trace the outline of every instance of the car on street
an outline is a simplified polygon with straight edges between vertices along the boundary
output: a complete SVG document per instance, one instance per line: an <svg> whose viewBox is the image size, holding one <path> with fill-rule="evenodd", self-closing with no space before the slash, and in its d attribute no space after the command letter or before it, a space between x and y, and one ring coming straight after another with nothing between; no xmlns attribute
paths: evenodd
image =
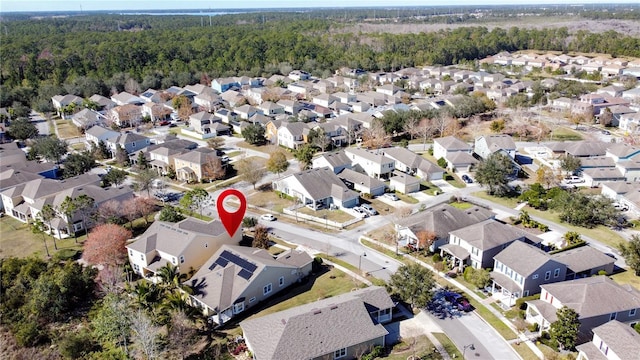
<svg viewBox="0 0 640 360"><path fill-rule="evenodd" d="M270 214L264 214L260 216L260 220L261 219L265 221L275 221L276 219L276 217L274 215Z"/></svg>
<svg viewBox="0 0 640 360"><path fill-rule="evenodd" d="M468 301L463 297L462 297L457 300L457 306L459 310L466 312L468 312L472 310L472 307Z"/></svg>
<svg viewBox="0 0 640 360"><path fill-rule="evenodd" d="M165 126L170 124L170 121L166 120L161 121L159 122L159 126Z"/></svg>
<svg viewBox="0 0 640 360"><path fill-rule="evenodd" d="M473 181L468 175L464 174L463 173L462 177L461 177L464 182L468 184L473 183Z"/></svg>
<svg viewBox="0 0 640 360"><path fill-rule="evenodd" d="M395 201L399 200L398 196L396 194L392 193L386 193L382 195L385 198L390 200Z"/></svg>
<svg viewBox="0 0 640 360"><path fill-rule="evenodd" d="M585 181L584 179L577 176L569 176L565 178L565 183L570 184L580 183L584 183Z"/></svg>
<svg viewBox="0 0 640 360"><path fill-rule="evenodd" d="M373 216L378 214L378 213L371 205L367 204L362 204L360 207L368 214L366 215Z"/></svg>

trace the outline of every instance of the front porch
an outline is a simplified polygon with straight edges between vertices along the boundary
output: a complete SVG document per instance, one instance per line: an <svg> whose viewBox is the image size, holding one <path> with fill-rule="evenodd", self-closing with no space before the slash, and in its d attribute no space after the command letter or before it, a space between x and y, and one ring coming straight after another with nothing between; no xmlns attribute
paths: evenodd
<svg viewBox="0 0 640 360"><path fill-rule="evenodd" d="M470 253L465 249L459 245L451 244L445 244L440 247L440 254L444 259L448 259L452 269L457 269L457 272L462 273L464 269L468 265L468 261L470 257Z"/></svg>
<svg viewBox="0 0 640 360"><path fill-rule="evenodd" d="M514 306L518 298L522 297L522 289L516 285L517 284L505 275L494 271L491 274L492 282L489 290L492 295L503 304L509 307Z"/></svg>

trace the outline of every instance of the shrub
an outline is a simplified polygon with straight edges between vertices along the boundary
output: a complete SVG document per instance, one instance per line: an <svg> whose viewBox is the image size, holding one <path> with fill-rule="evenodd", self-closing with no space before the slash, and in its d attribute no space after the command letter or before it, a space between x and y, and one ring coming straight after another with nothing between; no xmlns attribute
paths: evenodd
<svg viewBox="0 0 640 360"><path fill-rule="evenodd" d="M522 310L526 310L527 307L526 302L526 301L530 301L540 299L540 294L536 294L531 296L525 297L523 297L516 299L515 306L520 309Z"/></svg>
<svg viewBox="0 0 640 360"><path fill-rule="evenodd" d="M437 160L438 167L439 165L441 168L445 168L447 167L447 163L446 159L445 159L442 157Z"/></svg>
<svg viewBox="0 0 640 360"><path fill-rule="evenodd" d="M359 359L364 360L373 360L383 355L384 353L384 348L381 346L376 346L367 354L364 355Z"/></svg>
<svg viewBox="0 0 640 360"><path fill-rule="evenodd" d="M432 261L435 263L441 262L442 260L442 258L440 254L437 253L432 256Z"/></svg>
<svg viewBox="0 0 640 360"><path fill-rule="evenodd" d="M445 265L444 262L439 262L434 264L434 269L440 272L444 270Z"/></svg>
<svg viewBox="0 0 640 360"><path fill-rule="evenodd" d="M62 249L57 252L54 256L54 260L58 261L75 260L79 258L80 252L79 250L66 248L67 249Z"/></svg>
<svg viewBox="0 0 640 360"><path fill-rule="evenodd" d="M323 263L323 259L320 257L315 257L313 262L312 265L312 272L316 273L320 271Z"/></svg>
<svg viewBox="0 0 640 360"><path fill-rule="evenodd" d="M23 321L21 321L15 324L14 327L16 341L20 346L25 347L31 347L36 346L45 342L48 340L47 336L43 328L39 325L35 319L26 319Z"/></svg>
<svg viewBox="0 0 640 360"><path fill-rule="evenodd" d="M363 193L361 194L362 198L367 199L371 199L372 197L373 196L369 193Z"/></svg>
<svg viewBox="0 0 640 360"><path fill-rule="evenodd" d="M529 326L528 328L530 332L537 332L539 331L539 327L538 323L534 323L530 325Z"/></svg>
<svg viewBox="0 0 640 360"><path fill-rule="evenodd" d="M80 332L69 332L62 338L58 344L61 355L69 359L74 359L83 358L87 354L97 349L97 345L90 336L88 332L82 331Z"/></svg>

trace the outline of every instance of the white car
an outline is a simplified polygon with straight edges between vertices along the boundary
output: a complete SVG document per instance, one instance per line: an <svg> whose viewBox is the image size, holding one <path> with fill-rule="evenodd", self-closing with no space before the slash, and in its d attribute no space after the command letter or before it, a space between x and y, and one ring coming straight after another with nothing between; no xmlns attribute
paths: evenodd
<svg viewBox="0 0 640 360"><path fill-rule="evenodd" d="M367 217L368 215L366 211L360 207L355 207L351 209L363 217Z"/></svg>
<svg viewBox="0 0 640 360"><path fill-rule="evenodd" d="M586 181L584 179L577 176L570 176L565 178L565 182L568 184L583 183Z"/></svg>
<svg viewBox="0 0 640 360"><path fill-rule="evenodd" d="M378 213L371 205L367 204L364 204L360 206L368 215L373 216L378 214Z"/></svg>
<svg viewBox="0 0 640 360"><path fill-rule="evenodd" d="M276 217L271 214L264 214L260 216L260 219L267 221L275 221L276 219Z"/></svg>
<svg viewBox="0 0 640 360"><path fill-rule="evenodd" d="M396 194L392 193L386 193L382 195L384 196L383 197L390 200L395 201L399 200L399 199Z"/></svg>

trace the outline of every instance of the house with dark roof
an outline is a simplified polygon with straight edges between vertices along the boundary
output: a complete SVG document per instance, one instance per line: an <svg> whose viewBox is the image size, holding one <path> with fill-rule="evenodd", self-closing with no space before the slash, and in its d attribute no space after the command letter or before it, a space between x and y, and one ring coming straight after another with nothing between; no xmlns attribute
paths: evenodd
<svg viewBox="0 0 640 360"><path fill-rule="evenodd" d="M441 251L441 255L447 255L453 258L455 266L460 266L460 271L462 271L464 266L469 265L476 269L484 269L493 267L493 258L513 242L520 241L532 244L538 244L542 241L535 236L513 226L505 224L494 219L487 219L487 220L459 229L450 232L449 243L440 247Z"/></svg>
<svg viewBox="0 0 640 360"><path fill-rule="evenodd" d="M324 168L316 168L292 174L279 179L273 182L273 189L288 195L299 199L301 204L314 209L328 208L332 205L345 208L350 208L359 204L359 193L349 189L337 175L329 168Z"/></svg>
<svg viewBox="0 0 640 360"><path fill-rule="evenodd" d="M97 110L102 113L109 110L117 105L116 104L116 103L110 99L104 96L97 94L93 94L89 99L89 101L93 102L93 103L98 105Z"/></svg>
<svg viewBox="0 0 640 360"><path fill-rule="evenodd" d="M74 104L78 107L83 103L83 99L75 95L68 94L66 95L56 95L52 97L52 104L58 115L71 115L66 113L66 108L73 104Z"/></svg>
<svg viewBox="0 0 640 360"><path fill-rule="evenodd" d="M299 282L308 276L311 271L313 258L304 251L291 249L275 256L263 249L239 246L222 245L186 283L197 287L199 291L189 295L190 304L199 309L217 325L222 325L238 315L256 306L265 300Z"/></svg>
<svg viewBox="0 0 640 360"><path fill-rule="evenodd" d="M131 164L136 165L138 161L139 154L143 153L145 157L148 161L150 166L161 175L165 175L171 166L175 169L175 157L188 152L197 148L197 143L189 140L173 138L169 139L160 143L154 144L135 152L129 154L129 160Z"/></svg>
<svg viewBox="0 0 640 360"><path fill-rule="evenodd" d="M360 173L350 169L344 169L337 175L345 184L349 188L357 191L361 193L365 193L374 196L378 196L384 194L386 187L385 183L379 180L362 173Z"/></svg>
<svg viewBox="0 0 640 360"><path fill-rule="evenodd" d="M435 234L435 239L429 250L434 251L448 242L450 236L450 232L459 229L481 222L494 217L494 214L489 210L478 207L474 207L464 210L453 207L447 204L443 204L419 212L399 220L394 224L398 235L398 242L399 246L418 247L418 234L423 231L431 232Z"/></svg>
<svg viewBox="0 0 640 360"><path fill-rule="evenodd" d="M238 231L231 237L218 219L206 222L193 218L188 218L176 223L172 223L156 220L146 231L127 246L127 250L129 261L134 271L143 277L154 280L155 275L159 269L167 264L177 266L180 273L185 274L198 269L217 251L224 245L236 245L242 240L242 232Z"/></svg>
<svg viewBox="0 0 640 360"><path fill-rule="evenodd" d="M267 360L274 359L287 360L310 359L346 359L359 358L370 351L376 346L385 346L385 336L389 333L383 325L390 321L394 304L384 288L375 286L361 289L261 317L244 321L240 323L247 346L256 360Z"/></svg>
<svg viewBox="0 0 640 360"><path fill-rule="evenodd" d="M640 292L636 289L629 285L620 285L606 276L595 276L568 281L541 285L542 290L539 300L527 301L526 321L530 323L537 323L541 331L545 331L549 329L551 323L557 321L557 310L566 306L577 312L580 324L577 344L583 344L593 338L593 329L610 321L617 320L625 324L637 323L640 319Z"/></svg>
<svg viewBox="0 0 640 360"><path fill-rule="evenodd" d="M636 359L640 353L640 334L632 327L617 320L613 320L597 327L593 328L593 337L591 341L577 346L578 353L577 360L613 360Z"/></svg>
<svg viewBox="0 0 640 360"><path fill-rule="evenodd" d="M491 274L492 281L491 292L500 296L500 301L509 306L513 306L518 298L534 295L540 292L540 285L549 283L565 281L567 266L536 246L520 241L515 241L494 256L493 270Z"/></svg>
<svg viewBox="0 0 640 360"><path fill-rule="evenodd" d="M383 154L393 160L395 169L406 173L410 175L415 175L421 178L429 181L442 179L444 174L444 169L410 150L400 147L395 147L391 148L386 148L382 149Z"/></svg>

